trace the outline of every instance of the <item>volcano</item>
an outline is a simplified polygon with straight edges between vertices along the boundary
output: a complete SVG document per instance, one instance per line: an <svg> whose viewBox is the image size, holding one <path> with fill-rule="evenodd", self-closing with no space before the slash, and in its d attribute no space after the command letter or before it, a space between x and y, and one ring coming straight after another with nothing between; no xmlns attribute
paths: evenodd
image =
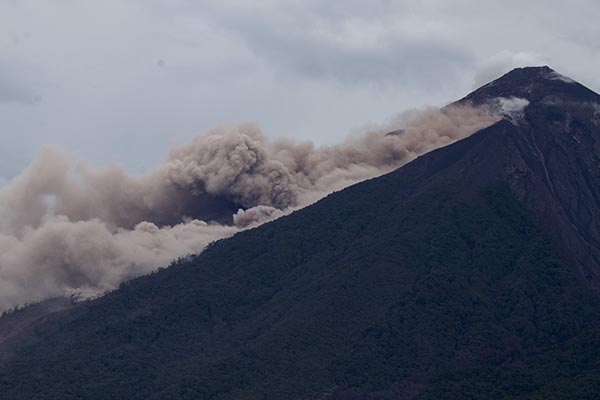
<svg viewBox="0 0 600 400"><path fill-rule="evenodd" d="M600 119L600 95L544 66L516 69L456 102L491 106L503 119L463 140L431 152L386 175L349 187L293 214L210 245L202 254L181 260L156 273L129 281L108 295L61 312L59 317L44 321L0 364L0 394L2 399L287 399L342 400L476 398L596 398L600 390Z"/></svg>

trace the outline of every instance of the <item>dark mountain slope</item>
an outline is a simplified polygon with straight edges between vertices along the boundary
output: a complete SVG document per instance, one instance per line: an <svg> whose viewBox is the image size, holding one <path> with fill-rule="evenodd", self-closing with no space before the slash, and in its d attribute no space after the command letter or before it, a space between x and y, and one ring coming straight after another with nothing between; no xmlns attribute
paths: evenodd
<svg viewBox="0 0 600 400"><path fill-rule="evenodd" d="M597 266L592 255L579 254L581 243L593 243L597 229L596 141L600 137L588 96L577 104L551 105L543 95L532 100L522 116L514 115L460 142L428 154L390 174L350 187L294 214L214 244L201 255L175 263L171 268L124 284L121 289L78 309L69 319L48 322L35 344L27 346L0 369L0 396L4 399L172 399L366 399L437 398L596 398L600 380L600 303L593 284ZM548 80L545 69L531 69L533 80ZM492 92L486 101L497 101Z"/></svg>
<svg viewBox="0 0 600 400"><path fill-rule="evenodd" d="M54 298L43 302L31 305L19 310L16 310L0 317L0 363L11 356L14 352L16 347L24 345L25 339L36 332L37 327L43 327L50 320L60 318L70 310L76 307L76 303L70 298Z"/></svg>
<svg viewBox="0 0 600 400"><path fill-rule="evenodd" d="M512 139L519 158L506 167L511 170L506 178L527 208L533 211L560 245L562 253L568 255L595 288L599 287L600 258L600 96L587 88L558 74L547 67L517 69L476 91L462 100L480 103L501 96L507 97L516 96L530 101Z"/></svg>

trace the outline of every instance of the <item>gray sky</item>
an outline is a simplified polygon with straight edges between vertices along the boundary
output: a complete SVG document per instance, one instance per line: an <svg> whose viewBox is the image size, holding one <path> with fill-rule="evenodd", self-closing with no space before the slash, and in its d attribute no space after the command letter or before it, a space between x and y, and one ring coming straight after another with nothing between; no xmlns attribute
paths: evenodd
<svg viewBox="0 0 600 400"><path fill-rule="evenodd" d="M332 144L372 122L379 122L404 109L426 105L442 105L469 92L478 83L483 83L515 66L546 64L600 92L600 30L598 1L376 1L326 1L304 0L293 1L77 0L0 0L0 185L25 167L43 144L55 144L98 166L117 161L133 172L143 172L165 157L170 141L186 142L192 136L222 122L258 121L267 136L309 139L322 144Z"/></svg>

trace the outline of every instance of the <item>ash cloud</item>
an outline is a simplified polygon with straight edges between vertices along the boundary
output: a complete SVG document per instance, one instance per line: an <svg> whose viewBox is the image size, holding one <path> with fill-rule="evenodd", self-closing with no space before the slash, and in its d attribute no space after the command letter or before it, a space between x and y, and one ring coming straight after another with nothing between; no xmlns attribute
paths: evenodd
<svg viewBox="0 0 600 400"><path fill-rule="evenodd" d="M498 112L500 113L514 124L518 124L518 121L524 116L524 112L525 108L529 105L529 101L526 99L512 96L513 97L501 97L497 98L494 102L496 107L498 107Z"/></svg>
<svg viewBox="0 0 600 400"><path fill-rule="evenodd" d="M495 122L500 118L486 107L450 106L441 110L432 108L403 113L386 123L336 146L315 147L311 142L299 142L287 139L268 140L254 124L224 125L196 137L189 143L172 149L166 161L146 175L130 176L119 166L95 169L74 160L53 148L44 148L37 159L20 175L0 189L0 311L24 304L70 293L99 293L116 288L123 281L167 265L172 259L199 252L210 242L279 217L313 202L330 193L360 181L386 173L424 153L463 138ZM399 129L400 134L385 135L390 131Z"/></svg>
<svg viewBox="0 0 600 400"><path fill-rule="evenodd" d="M50 297L88 292L96 293L114 289L123 281L152 271L159 267L168 265L174 258L201 251L209 242L235 233L237 229L231 226L213 225L196 220L169 227L159 227L149 222L141 222L131 230L121 229L114 230L99 220L71 221L64 216L48 217L36 228L27 228L19 235L0 234L0 309L5 310L25 303L39 301Z"/></svg>
<svg viewBox="0 0 600 400"><path fill-rule="evenodd" d="M286 214L288 212L269 206L260 205L246 210L240 209L237 213L233 215L233 222L235 226L242 228L254 227L278 218Z"/></svg>

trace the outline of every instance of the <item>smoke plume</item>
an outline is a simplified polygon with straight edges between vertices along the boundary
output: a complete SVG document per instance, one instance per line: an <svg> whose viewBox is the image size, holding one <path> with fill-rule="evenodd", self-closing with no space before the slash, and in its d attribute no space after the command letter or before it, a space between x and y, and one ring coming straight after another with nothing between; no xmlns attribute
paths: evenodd
<svg viewBox="0 0 600 400"><path fill-rule="evenodd" d="M229 236L242 229L256 226L314 202L329 193L360 181L386 173L424 153L463 138L499 120L487 107L452 106L442 109L427 109L403 113L386 124L336 146L317 147L310 142L300 142L287 139L268 140L254 124L220 126L194 138L190 143L173 148L166 161L146 175L130 176L119 165L97 170L72 159L53 148L45 148L28 168L0 190L0 311L23 304L69 293L99 293L116 288L123 281L167 265L172 259L201 251L210 241Z"/></svg>

